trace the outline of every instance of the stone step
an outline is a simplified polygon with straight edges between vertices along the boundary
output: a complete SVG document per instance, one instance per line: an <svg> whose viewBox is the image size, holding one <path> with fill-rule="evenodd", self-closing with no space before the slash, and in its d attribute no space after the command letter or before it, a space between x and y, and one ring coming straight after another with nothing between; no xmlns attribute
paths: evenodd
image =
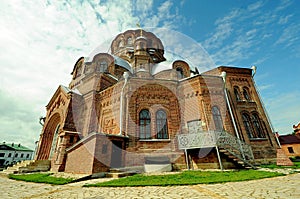
<svg viewBox="0 0 300 199"><path fill-rule="evenodd" d="M44 171L48 171L50 168L50 161L48 160L32 160L28 161L24 161L17 164L11 167L9 167L5 170L2 172L6 174L23 173L29 172Z"/></svg>
<svg viewBox="0 0 300 199"><path fill-rule="evenodd" d="M106 177L111 178L119 178L124 177L131 176L137 173L133 172L118 172L120 173L115 172L113 173L108 173L107 172Z"/></svg>
<svg viewBox="0 0 300 199"><path fill-rule="evenodd" d="M120 173L124 171L122 168L112 168L108 171L111 173Z"/></svg>

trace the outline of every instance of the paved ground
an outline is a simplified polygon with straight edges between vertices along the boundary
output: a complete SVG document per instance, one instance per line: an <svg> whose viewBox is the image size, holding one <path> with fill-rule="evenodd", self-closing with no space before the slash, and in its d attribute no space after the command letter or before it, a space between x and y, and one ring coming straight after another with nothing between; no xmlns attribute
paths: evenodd
<svg viewBox="0 0 300 199"><path fill-rule="evenodd" d="M265 198L300 199L300 173L296 174L291 174L287 176L243 182L233 182L229 183L208 185L182 186L158 187L146 187L110 188L83 188L82 185L86 183L93 183L102 179L98 179L59 186L55 186L46 184L31 183L19 181L11 180L0 175L0 199L21 198L38 198L73 199L82 198L99 199L103 199L107 198L111 199L132 198L136 199L149 198L175 198L192 198L194 199L209 198L219 199L224 198L253 199L255 198L260 199Z"/></svg>

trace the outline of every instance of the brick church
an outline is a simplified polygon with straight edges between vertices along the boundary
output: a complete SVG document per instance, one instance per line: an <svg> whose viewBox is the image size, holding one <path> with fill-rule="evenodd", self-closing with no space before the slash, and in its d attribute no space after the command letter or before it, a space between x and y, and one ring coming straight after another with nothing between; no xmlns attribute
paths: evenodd
<svg viewBox="0 0 300 199"><path fill-rule="evenodd" d="M253 79L255 68L240 68L223 66L207 71L199 71L184 60L174 60L167 68L164 64L166 60L162 41L153 33L141 29L126 31L116 36L110 45L111 53L98 52L92 57L86 58L82 57L78 59L73 68L71 81L69 86L59 86L46 107L47 111L35 159L40 160L51 160L51 171L59 171L90 174L107 171L111 168L126 168L141 167L146 164L149 159L168 161L174 169L197 168L237 168L276 161L276 150L278 146L269 121Z"/></svg>

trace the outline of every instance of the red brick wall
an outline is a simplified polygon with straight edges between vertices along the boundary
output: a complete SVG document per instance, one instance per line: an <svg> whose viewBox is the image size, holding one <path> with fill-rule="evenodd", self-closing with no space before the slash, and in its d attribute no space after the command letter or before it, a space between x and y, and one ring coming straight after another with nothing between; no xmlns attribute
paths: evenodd
<svg viewBox="0 0 300 199"><path fill-rule="evenodd" d="M65 172L76 173L82 173L91 174L93 170L94 156L95 153L96 139L97 138L93 137L72 150L68 152L66 164L65 168Z"/></svg>

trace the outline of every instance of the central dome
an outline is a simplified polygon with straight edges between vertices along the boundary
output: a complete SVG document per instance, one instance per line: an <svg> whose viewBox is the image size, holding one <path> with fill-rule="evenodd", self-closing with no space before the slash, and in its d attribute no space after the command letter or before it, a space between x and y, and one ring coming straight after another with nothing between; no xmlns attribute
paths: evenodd
<svg viewBox="0 0 300 199"><path fill-rule="evenodd" d="M121 33L115 37L111 44L111 53L128 61L128 62L132 62L133 55L138 52L140 51L147 52L150 56L152 58L152 62L155 63L159 63L166 60L164 57L164 47L160 39L156 37L157 36L152 33L141 29L136 29L138 30L128 30L123 33Z"/></svg>

